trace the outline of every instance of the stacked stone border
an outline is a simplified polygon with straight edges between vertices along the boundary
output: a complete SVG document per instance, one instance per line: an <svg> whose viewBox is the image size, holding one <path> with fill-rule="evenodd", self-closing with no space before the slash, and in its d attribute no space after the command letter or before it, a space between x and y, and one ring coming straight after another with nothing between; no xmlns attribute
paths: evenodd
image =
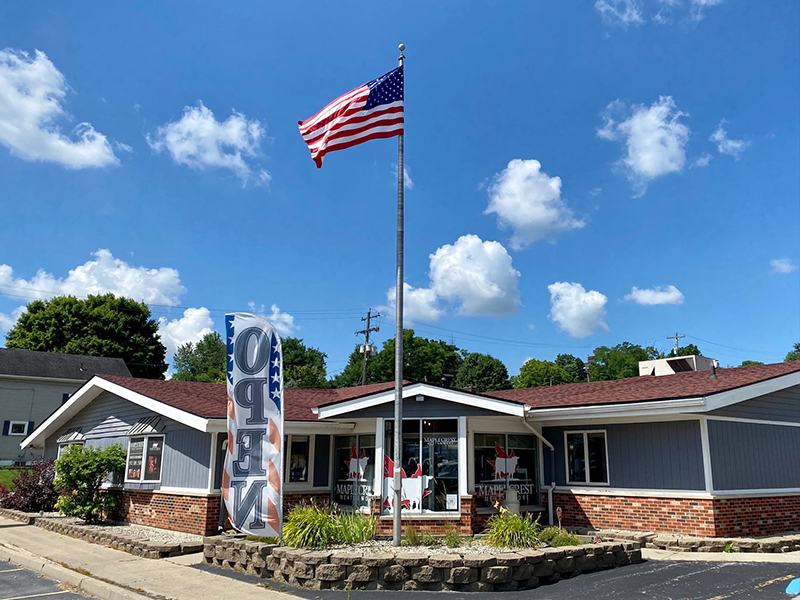
<svg viewBox="0 0 800 600"><path fill-rule="evenodd" d="M199 542L167 543L102 531L102 526L91 526L64 522L63 518L50 518L8 509L0 509L0 515L9 518L50 531L124 551L139 557L154 559L171 557L200 552L203 548L203 544Z"/></svg>
<svg viewBox="0 0 800 600"><path fill-rule="evenodd" d="M591 572L641 562L641 548L637 542L614 542L493 554L437 554L402 552L359 553L344 551L322 551L287 548L228 535L205 538L203 552L206 563L307 589L426 590L433 591L446 590L466 592L506 591L530 588Z"/></svg>
<svg viewBox="0 0 800 600"><path fill-rule="evenodd" d="M762 553L784 553L800 551L800 532L788 535L756 538L740 537L723 538L713 537L681 536L670 534L634 531L601 530L597 531L582 529L574 529L576 534L614 541L632 541L638 543L642 547L678 552L725 552L727 547L729 552Z"/></svg>

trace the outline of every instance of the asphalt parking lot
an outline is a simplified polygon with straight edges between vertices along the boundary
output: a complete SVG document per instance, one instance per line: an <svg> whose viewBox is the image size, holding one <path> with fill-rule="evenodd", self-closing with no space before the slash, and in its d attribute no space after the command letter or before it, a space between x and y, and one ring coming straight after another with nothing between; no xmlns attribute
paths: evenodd
<svg viewBox="0 0 800 600"><path fill-rule="evenodd" d="M56 582L37 575L33 572L8 563L0 563L0 600L34 600L40 598L58 600L85 600L92 597L79 594L65 590Z"/></svg>
<svg viewBox="0 0 800 600"><path fill-rule="evenodd" d="M613 570L593 573L530 590L515 592L481 593L431 592L383 592L354 590L350 596L344 591L310 591L284 586L285 591L310 600L433 600L553 600L752 600L789 599L784 591L791 580L800 576L800 566L794 564L742 562L735 563L672 561L649 561ZM262 579L207 565L197 565L198 568L240 580L264 583ZM267 582L273 590L281 586L273 582Z"/></svg>

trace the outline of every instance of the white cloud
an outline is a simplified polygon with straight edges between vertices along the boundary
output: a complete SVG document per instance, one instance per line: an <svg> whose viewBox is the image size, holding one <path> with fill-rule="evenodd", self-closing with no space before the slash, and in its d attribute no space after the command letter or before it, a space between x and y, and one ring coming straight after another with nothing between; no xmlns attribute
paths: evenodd
<svg viewBox="0 0 800 600"><path fill-rule="evenodd" d="M120 164L106 136L96 131L91 124L83 122L74 127L70 135L65 135L56 123L60 119L68 122L72 117L62 105L69 88L65 78L43 52L37 51L32 58L28 53L11 49L0 50L0 144L9 148L11 154L25 160L51 162L72 169L79 169Z"/></svg>
<svg viewBox="0 0 800 600"><path fill-rule="evenodd" d="M690 5L690 16L693 21L701 21L704 17L704 9L708 7L716 6L722 3L723 0L691 0Z"/></svg>
<svg viewBox="0 0 800 600"><path fill-rule="evenodd" d="M275 328L281 336L290 336L301 328L295 324L293 315L281 311L276 304L272 304L268 315L265 309L265 305L261 304L259 308L253 301L248 303L251 310L256 314L265 317Z"/></svg>
<svg viewBox="0 0 800 600"><path fill-rule="evenodd" d="M598 188L600 187L596 188L595 188L589 191L589 195L593 197L595 197L602 193L602 188Z"/></svg>
<svg viewBox="0 0 800 600"><path fill-rule="evenodd" d="M603 19L607 24L620 26L626 29L631 24L639 25L644 22L640 8L635 0L598 0L594 5L595 9L600 13Z"/></svg>
<svg viewBox="0 0 800 600"><path fill-rule="evenodd" d="M720 153L732 156L738 161L750 143L742 140L734 140L727 137L727 131L722 127L727 120L723 119L709 138L709 140L717 144L717 148Z"/></svg>
<svg viewBox="0 0 800 600"><path fill-rule="evenodd" d="M773 271L773 273L784 274L788 274L798 269L798 266L793 264L792 260L789 258L782 258L778 259L774 259L770 261Z"/></svg>
<svg viewBox="0 0 800 600"><path fill-rule="evenodd" d="M174 354L180 346L190 342L195 343L199 341L207 334L213 331L213 321L207 308L189 308L184 311L183 317L170 320L165 317L158 318L158 329L162 343L167 347L166 359L168 363L172 362Z"/></svg>
<svg viewBox="0 0 800 600"><path fill-rule="evenodd" d="M550 319L558 324L560 328L573 338L585 338L600 330L609 331L607 324L603 320L606 314L605 306L607 302L607 297L601 293L596 291L586 292L583 286L577 283L556 282L548 286L551 297Z"/></svg>
<svg viewBox="0 0 800 600"><path fill-rule="evenodd" d="M15 324L19 318L26 310L26 306L23 305L16 308L10 314L4 313L0 313L0 331L9 331Z"/></svg>
<svg viewBox="0 0 800 600"><path fill-rule="evenodd" d="M520 293L517 286L520 273L513 268L511 257L503 245L495 241L482 241L477 235L467 235L460 237L453 245L444 245L430 255L430 274L431 287L438 297L459 303L459 313L466 316L505 315L514 314L520 301Z"/></svg>
<svg viewBox="0 0 800 600"><path fill-rule="evenodd" d="M59 278L41 269L30 280L15 277L11 266L4 264L0 265L0 294L36 299L47 299L54 296L70 294L81 297L91 294L101 294L110 292L119 296L126 296L146 303L174 306L179 303L179 297L187 291L180 281L179 272L175 269L166 267L150 269L143 267L135 267L113 256L109 250L101 249L92 254L95 258L69 271L65 278Z"/></svg>
<svg viewBox="0 0 800 600"><path fill-rule="evenodd" d="M672 96L661 96L649 107L642 104L632 105L628 111L620 100L608 104L604 116L605 125L597 131L597 135L604 139L623 142L627 150L618 163L626 173L633 186L636 198L645 194L649 181L659 177L682 170L686 161L685 146L689 140L690 128L678 120L688 114L678 110Z"/></svg>
<svg viewBox="0 0 800 600"><path fill-rule="evenodd" d="M513 233L510 243L512 248L519 250L542 238L551 238L559 232L582 228L587 222L576 217L561 195L561 181L559 177L550 177L542 171L540 161L515 159L508 163L506 169L494 175L488 187L489 203L483 214L496 213L499 226L511 228Z"/></svg>
<svg viewBox="0 0 800 600"><path fill-rule="evenodd" d="M413 190L414 183L409 173L407 166L404 165L404 188L408 190ZM397 184L397 174L398 167L396 163L392 165L393 185Z"/></svg>
<svg viewBox="0 0 800 600"><path fill-rule="evenodd" d="M623 298L627 301L633 301L641 305L651 306L658 305L681 305L684 301L684 295L674 285L669 285L665 287L656 286L650 289L640 289L634 286L629 294Z"/></svg>
<svg viewBox="0 0 800 600"><path fill-rule="evenodd" d="M435 291L430 288L415 288L407 283L404 283L403 297L404 319L405 322L421 321L436 321L442 316L443 312L437 305L438 299ZM387 291L388 308L393 314L396 306L396 286L394 286Z"/></svg>
<svg viewBox="0 0 800 600"><path fill-rule="evenodd" d="M249 163L246 159L254 157L258 154L261 141L265 136L265 130L258 120L248 120L244 114L234 111L228 119L222 122L216 120L213 113L199 101L197 106L192 107L186 106L180 120L166 123L158 128L154 136L146 135L147 142L154 151L159 153L166 149L176 163L200 170L208 168L224 168L233 171L244 183L267 184L271 179L270 174L265 170Z"/></svg>
<svg viewBox="0 0 800 600"><path fill-rule="evenodd" d="M694 161L690 166L690 168L701 167L707 167L712 159L712 155L709 153L704 153Z"/></svg>

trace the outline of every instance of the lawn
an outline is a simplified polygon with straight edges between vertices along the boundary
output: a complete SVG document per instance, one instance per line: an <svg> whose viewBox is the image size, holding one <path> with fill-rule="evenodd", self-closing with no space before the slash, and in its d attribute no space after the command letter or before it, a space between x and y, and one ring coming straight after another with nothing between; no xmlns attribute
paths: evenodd
<svg viewBox="0 0 800 600"><path fill-rule="evenodd" d="M0 468L0 484L8 489L12 488L12 480L16 475L18 471L15 469Z"/></svg>

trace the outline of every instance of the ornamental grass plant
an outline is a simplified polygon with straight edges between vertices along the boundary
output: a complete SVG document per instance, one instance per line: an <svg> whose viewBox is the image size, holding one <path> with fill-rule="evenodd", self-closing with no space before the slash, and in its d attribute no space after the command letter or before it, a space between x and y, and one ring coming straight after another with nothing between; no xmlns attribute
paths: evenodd
<svg viewBox="0 0 800 600"><path fill-rule="evenodd" d="M292 509L287 517L283 527L283 544L291 547L324 549L337 545L350 545L368 541L374 537L377 525L377 519L358 511L346 512L340 511L334 506L319 506L315 504L302 504Z"/></svg>
<svg viewBox="0 0 800 600"><path fill-rule="evenodd" d="M499 548L505 547L510 548L534 548L540 545L540 527L538 521L538 516L534 519L531 514L521 515L506 511L491 517L487 523L486 532L487 544Z"/></svg>

